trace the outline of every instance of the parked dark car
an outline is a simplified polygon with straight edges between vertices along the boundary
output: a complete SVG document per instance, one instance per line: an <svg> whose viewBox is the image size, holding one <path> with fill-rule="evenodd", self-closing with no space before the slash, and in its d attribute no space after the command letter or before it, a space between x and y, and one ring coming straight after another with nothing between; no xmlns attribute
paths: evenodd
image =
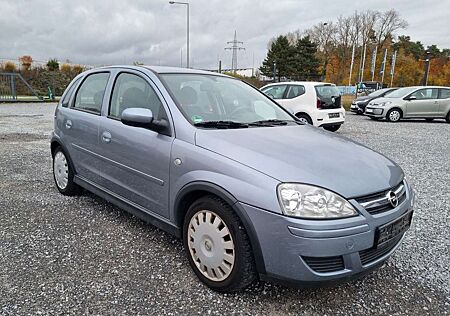
<svg viewBox="0 0 450 316"><path fill-rule="evenodd" d="M397 90L397 88L384 88L375 91L365 96L360 96L353 100L351 105L350 110L358 114L363 114L368 103L373 100L378 98L383 97L387 94L395 90Z"/></svg>

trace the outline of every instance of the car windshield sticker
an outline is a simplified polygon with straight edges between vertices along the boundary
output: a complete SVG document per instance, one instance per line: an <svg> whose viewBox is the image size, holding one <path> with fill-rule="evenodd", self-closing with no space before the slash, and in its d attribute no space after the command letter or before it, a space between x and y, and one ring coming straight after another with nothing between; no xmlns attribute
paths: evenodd
<svg viewBox="0 0 450 316"><path fill-rule="evenodd" d="M191 117L194 123L198 123L203 122L203 118L201 116L197 115L194 115Z"/></svg>

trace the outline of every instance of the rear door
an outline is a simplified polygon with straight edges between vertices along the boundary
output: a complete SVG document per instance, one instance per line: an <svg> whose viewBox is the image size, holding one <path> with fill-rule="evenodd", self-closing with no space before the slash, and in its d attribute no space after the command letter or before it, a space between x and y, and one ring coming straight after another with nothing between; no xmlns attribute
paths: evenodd
<svg viewBox="0 0 450 316"><path fill-rule="evenodd" d="M101 109L106 88L110 76L110 72L95 72L87 75L78 87L70 105L64 99L60 111L61 117L56 121L58 122L62 140L65 145L74 164L77 175L87 180L97 183L99 182L99 175L102 162L98 157L98 133Z"/></svg>
<svg viewBox="0 0 450 316"><path fill-rule="evenodd" d="M102 117L99 133L99 145L104 162L102 168L102 185L115 194L150 211L161 215L169 218L168 206L169 194L169 167L172 144L174 137L161 134L148 129L124 125L120 120L122 112L127 108L145 108L151 110L155 119L163 119L168 120L168 115L160 94L153 83L144 75L137 71L126 70L128 71L118 73L115 79L110 99L108 112L107 116Z"/></svg>
<svg viewBox="0 0 450 316"><path fill-rule="evenodd" d="M446 117L447 113L449 113L450 109L450 89L448 88L442 88L440 89L439 90L439 114L438 112L439 117Z"/></svg>
<svg viewBox="0 0 450 316"><path fill-rule="evenodd" d="M416 91L410 94L408 98L405 98L406 106L406 117L436 117L439 111L438 88L424 88ZM407 99L412 97L416 99L409 100Z"/></svg>

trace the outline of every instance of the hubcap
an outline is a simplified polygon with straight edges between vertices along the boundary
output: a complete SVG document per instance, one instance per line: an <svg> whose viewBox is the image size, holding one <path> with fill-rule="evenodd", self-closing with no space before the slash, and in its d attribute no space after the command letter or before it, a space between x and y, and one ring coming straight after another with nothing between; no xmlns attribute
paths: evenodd
<svg viewBox="0 0 450 316"><path fill-rule="evenodd" d="M221 281L226 279L232 271L235 260L235 252L233 239L226 224L216 213L207 210L203 210L196 213L191 219L189 225L187 234L189 251L191 256L199 271L208 279L214 281Z"/></svg>
<svg viewBox="0 0 450 316"><path fill-rule="evenodd" d="M55 156L54 159L54 169L53 167L55 180L58 187L63 190L67 187L68 181L68 166L66 158L64 154L60 151L58 151Z"/></svg>
<svg viewBox="0 0 450 316"><path fill-rule="evenodd" d="M302 117L298 118L299 121L305 124L309 124L308 120L306 118Z"/></svg>
<svg viewBox="0 0 450 316"><path fill-rule="evenodd" d="M398 121L400 118L400 113L397 111L392 111L389 116L392 121Z"/></svg>

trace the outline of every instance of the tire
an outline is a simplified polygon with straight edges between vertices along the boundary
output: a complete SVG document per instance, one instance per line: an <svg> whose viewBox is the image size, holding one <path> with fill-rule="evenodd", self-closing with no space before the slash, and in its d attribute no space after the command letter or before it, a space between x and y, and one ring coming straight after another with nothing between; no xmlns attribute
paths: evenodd
<svg viewBox="0 0 450 316"><path fill-rule="evenodd" d="M447 124L448 123L450 123L450 112L449 112L446 117Z"/></svg>
<svg viewBox="0 0 450 316"><path fill-rule="evenodd" d="M324 128L324 129L332 132L336 132L341 126L340 124L336 125L331 125L322 127Z"/></svg>
<svg viewBox="0 0 450 316"><path fill-rule="evenodd" d="M394 109L389 110L386 115L386 120L390 122L397 122L401 119L402 115L401 111L398 109L394 108Z"/></svg>
<svg viewBox="0 0 450 316"><path fill-rule="evenodd" d="M81 187L74 183L73 179L74 177L73 167L72 167L69 158L68 160L66 154L61 147L57 147L53 153L53 177L57 188L60 193L67 196L72 196L80 194L82 191Z"/></svg>
<svg viewBox="0 0 450 316"><path fill-rule="evenodd" d="M370 119L377 121L381 119L382 118L377 117L373 117L369 116Z"/></svg>
<svg viewBox="0 0 450 316"><path fill-rule="evenodd" d="M241 290L250 285L256 278L256 272L253 254L248 236L239 218L228 204L219 198L211 195L207 195L197 200L189 207L184 220L183 231L183 242L189 262L196 275L206 285L217 292L232 292Z"/></svg>
<svg viewBox="0 0 450 316"><path fill-rule="evenodd" d="M297 119L303 123L312 125L313 124L311 118L306 114L296 114Z"/></svg>
<svg viewBox="0 0 450 316"><path fill-rule="evenodd" d="M435 119L431 118L426 118L425 120L428 122L431 122Z"/></svg>

